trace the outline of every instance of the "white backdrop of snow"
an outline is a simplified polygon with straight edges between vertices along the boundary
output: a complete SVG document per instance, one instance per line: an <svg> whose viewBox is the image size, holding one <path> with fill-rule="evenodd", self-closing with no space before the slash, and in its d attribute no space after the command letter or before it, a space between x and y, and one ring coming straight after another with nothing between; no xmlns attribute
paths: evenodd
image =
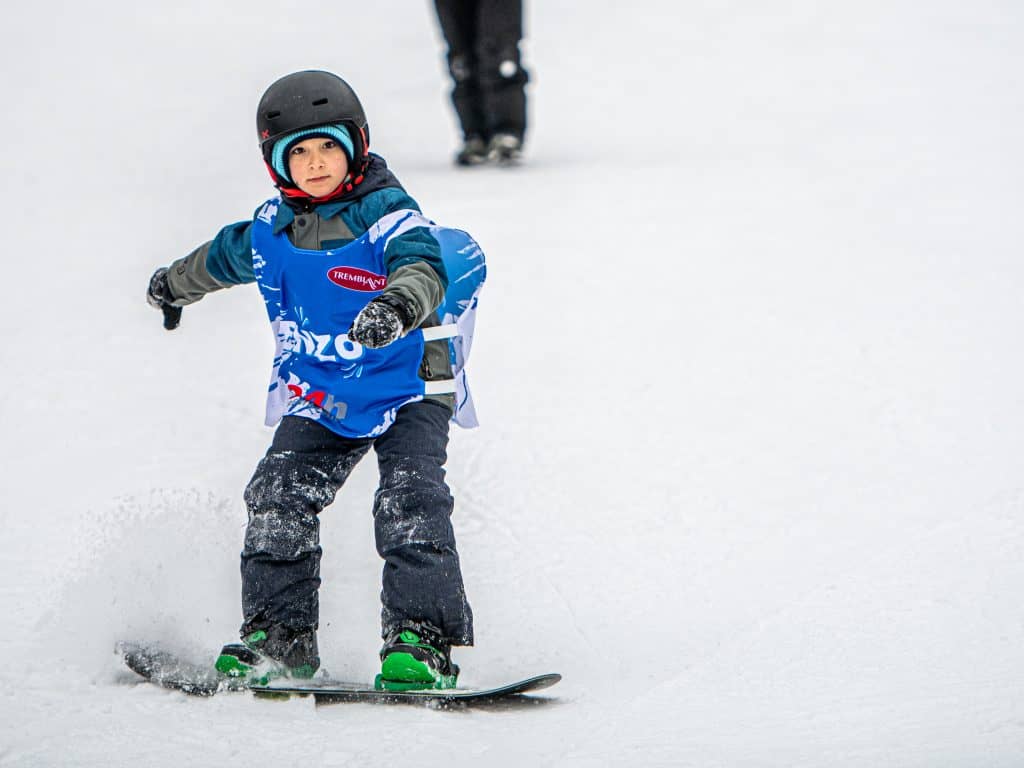
<svg viewBox="0 0 1024 768"><path fill-rule="evenodd" d="M25 327L4 346L0 502L0 765L398 765L414 757L418 765L1017 766L1024 764L1024 481L1024 369L1020 360L1021 289L1024 8L1013 2L695 3L535 2L528 7L531 131L524 168L457 172L440 39L428 2L322 3L217 2L68 4L42 1L5 8L4 95L5 324ZM505 712L442 713L416 709L259 702L244 696L194 700L136 683L111 653L115 640L156 637L211 654L239 625L237 556L245 523L241 491L271 436L260 420L272 342L255 288L236 288L187 309L180 330L168 335L142 297L149 273L250 212L271 192L254 143L253 108L263 88L282 73L312 66L338 71L355 84L370 114L374 143L434 220L471 231L490 259L471 372L483 427L453 434L449 468L462 561L477 622L478 647L457 652L466 685L482 685L549 670L565 674L552 706ZM368 679L376 664L379 575L369 511L376 472L368 459L323 518L322 657L335 676Z"/></svg>

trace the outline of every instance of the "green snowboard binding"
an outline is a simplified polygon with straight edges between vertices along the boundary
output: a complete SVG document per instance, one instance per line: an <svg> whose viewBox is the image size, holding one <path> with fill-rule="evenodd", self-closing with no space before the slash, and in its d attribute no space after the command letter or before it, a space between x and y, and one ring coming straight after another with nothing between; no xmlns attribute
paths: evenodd
<svg viewBox="0 0 1024 768"><path fill-rule="evenodd" d="M266 686L273 680L284 678L309 679L315 674L318 664L304 663L291 666L268 654L266 647L270 638L267 631L258 630L242 638L242 642L228 644L223 647L215 663L216 671L248 686Z"/></svg>
<svg viewBox="0 0 1024 768"><path fill-rule="evenodd" d="M374 686L377 690L396 691L439 689L451 689L456 686L459 669L450 659L450 646L443 642L429 631L419 626L418 630L407 628L393 632L381 651L381 672L375 677Z"/></svg>

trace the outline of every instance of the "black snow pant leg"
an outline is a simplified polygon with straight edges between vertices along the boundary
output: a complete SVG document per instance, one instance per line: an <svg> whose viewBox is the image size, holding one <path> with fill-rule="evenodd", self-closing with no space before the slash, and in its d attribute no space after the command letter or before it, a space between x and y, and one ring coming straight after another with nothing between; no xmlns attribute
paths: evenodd
<svg viewBox="0 0 1024 768"><path fill-rule="evenodd" d="M435 0L437 14L448 48L448 65L453 82L452 101L466 138L476 135L487 141L496 133L510 133L522 139L527 126L525 85L528 81L528 73L523 69L519 48L523 32L523 0Z"/></svg>
<svg viewBox="0 0 1024 768"><path fill-rule="evenodd" d="M375 443L380 473L380 485L374 503L375 535L378 552L385 561L382 584L382 634L386 639L390 633L406 624L427 623L439 631L445 641L452 645L473 645L472 613L466 597L451 519L454 502L444 478L450 409L436 402L422 401L405 406L399 411L395 422Z"/></svg>
<svg viewBox="0 0 1024 768"><path fill-rule="evenodd" d="M453 84L451 99L465 139L477 136L486 141L490 138L480 87L479 70L476 51L478 4L477 0L434 0L442 32L448 47L447 60L449 71Z"/></svg>
<svg viewBox="0 0 1024 768"><path fill-rule="evenodd" d="M241 559L243 623L240 634L244 637L257 630L267 630L272 639L281 635L285 644L296 634L311 634L315 651L315 631L318 625L318 592L320 580L319 512L334 500L336 493L357 463L368 452L372 440L345 440L312 420L298 417L286 417L277 429L271 447L259 464L244 494L249 516Z"/></svg>
<svg viewBox="0 0 1024 768"><path fill-rule="evenodd" d="M487 132L491 135L498 133L508 133L523 139L527 126L525 86L528 81L528 73L522 67L519 45L523 32L522 16L523 12L522 0L478 0L477 34L475 44L482 107L487 121Z"/></svg>

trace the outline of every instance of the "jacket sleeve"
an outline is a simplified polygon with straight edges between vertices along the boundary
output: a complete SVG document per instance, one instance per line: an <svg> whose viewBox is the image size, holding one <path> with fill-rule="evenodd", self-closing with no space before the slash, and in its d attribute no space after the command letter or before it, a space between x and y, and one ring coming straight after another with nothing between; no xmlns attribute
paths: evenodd
<svg viewBox="0 0 1024 768"><path fill-rule="evenodd" d="M414 320L410 327L418 327L431 316L443 300L448 282L439 244L426 227L416 227L389 241L384 256L388 277L388 284L384 292L402 300L409 308ZM402 189L393 187L377 190L364 198L359 215L365 220L359 222L362 231L387 214L402 210L421 211L417 202Z"/></svg>
<svg viewBox="0 0 1024 768"><path fill-rule="evenodd" d="M251 221L243 221L223 227L213 240L203 244L186 256L173 262L168 269L168 286L174 299L173 304L182 306L196 302L208 293L235 285L254 281L251 250Z"/></svg>

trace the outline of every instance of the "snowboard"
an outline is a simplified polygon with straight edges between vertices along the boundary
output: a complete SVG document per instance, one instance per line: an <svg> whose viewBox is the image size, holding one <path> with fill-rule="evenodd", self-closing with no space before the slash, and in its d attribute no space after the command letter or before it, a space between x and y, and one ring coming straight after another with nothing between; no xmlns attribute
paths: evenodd
<svg viewBox="0 0 1024 768"><path fill-rule="evenodd" d="M482 689L456 688L452 689L395 691L379 690L370 685L326 680L319 680L302 683L292 680L286 682L275 681L266 686L249 688L258 696L312 695L318 705L351 702L383 703L388 704L401 703L424 704L436 706L487 704L511 699L522 700L532 699L524 694L548 688L561 680L561 674L552 673L532 677L497 687Z"/></svg>
<svg viewBox="0 0 1024 768"><path fill-rule="evenodd" d="M490 704L503 701L525 703L546 701L525 695L554 685L562 679L560 674L547 674L531 677L504 685L483 689L460 688L437 690L392 691L375 689L372 685L319 678L307 681L294 679L276 680L265 686L250 686L220 673L210 663L198 664L157 646L122 642L117 648L127 667L152 683L193 696L207 697L226 692L250 692L261 698L288 698L292 696L312 696L317 704L356 702L389 704L406 703L442 707L448 706Z"/></svg>

